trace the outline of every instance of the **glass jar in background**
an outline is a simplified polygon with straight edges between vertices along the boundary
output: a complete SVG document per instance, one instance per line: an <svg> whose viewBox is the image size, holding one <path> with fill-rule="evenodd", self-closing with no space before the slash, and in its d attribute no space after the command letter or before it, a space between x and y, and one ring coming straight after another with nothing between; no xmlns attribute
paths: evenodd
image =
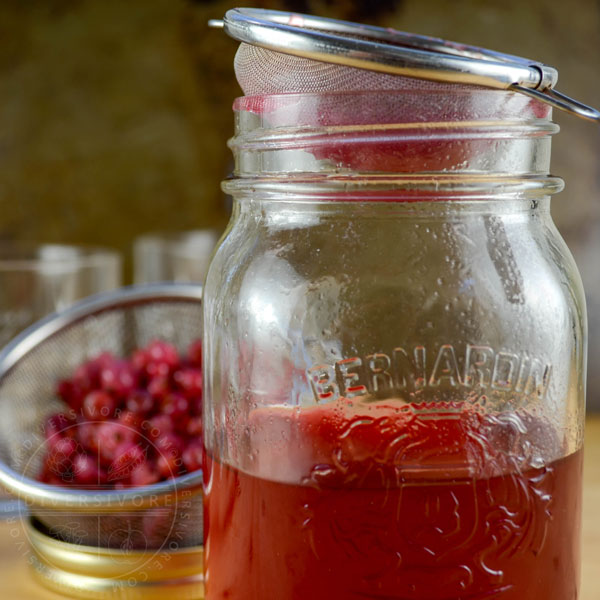
<svg viewBox="0 0 600 600"><path fill-rule="evenodd" d="M205 278L212 253L220 235L216 230L206 229L174 233L161 233L149 234L138 237L134 242L133 254L134 258L134 282L139 284L165 281L192 282L203 283Z"/></svg>
<svg viewBox="0 0 600 600"><path fill-rule="evenodd" d="M121 285L121 259L117 252L103 248L56 244L42 244L15 242L2 242L0 246L0 346L4 344L27 326L48 314L66 307L77 300L93 294L114 289Z"/></svg>
<svg viewBox="0 0 600 600"><path fill-rule="evenodd" d="M586 338L584 296L575 264L550 216L550 195L562 190L562 180L549 176L550 136L556 132L548 106L512 92L456 86L416 88L411 90L246 97L236 100L235 175L223 188L234 197L233 218L211 264L204 289L204 436L207 453L205 476L205 570L207 599L312 598L370 598L448 600L471 598L576 600L579 583L579 544Z"/></svg>

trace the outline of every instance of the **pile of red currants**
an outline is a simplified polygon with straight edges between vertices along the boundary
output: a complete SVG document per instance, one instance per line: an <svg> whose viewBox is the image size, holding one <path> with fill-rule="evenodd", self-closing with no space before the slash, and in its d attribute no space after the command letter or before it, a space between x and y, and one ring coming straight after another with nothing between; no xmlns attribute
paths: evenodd
<svg viewBox="0 0 600 600"><path fill-rule="evenodd" d="M58 382L57 393L65 404L65 411L50 416L46 421L44 431L46 442L42 467L38 480L46 483L97 489L120 489L151 484L200 469L202 465L202 346L200 340L191 344L185 356L181 356L173 345L161 340L157 340L135 351L129 359L120 359L109 353L103 353L79 366L71 377Z"/></svg>

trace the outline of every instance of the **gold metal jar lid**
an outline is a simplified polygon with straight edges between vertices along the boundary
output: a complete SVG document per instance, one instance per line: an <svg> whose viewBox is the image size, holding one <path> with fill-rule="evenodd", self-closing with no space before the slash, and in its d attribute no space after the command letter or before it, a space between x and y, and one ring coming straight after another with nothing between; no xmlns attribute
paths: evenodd
<svg viewBox="0 0 600 600"><path fill-rule="evenodd" d="M92 599L147 600L173 598L180 600L202 600L204 596L203 569L203 547L197 547L140 551L119 550L77 545L60 541L44 533L34 519L28 519L24 526L32 548L32 566L35 578L44 586L58 593L82 599Z"/></svg>

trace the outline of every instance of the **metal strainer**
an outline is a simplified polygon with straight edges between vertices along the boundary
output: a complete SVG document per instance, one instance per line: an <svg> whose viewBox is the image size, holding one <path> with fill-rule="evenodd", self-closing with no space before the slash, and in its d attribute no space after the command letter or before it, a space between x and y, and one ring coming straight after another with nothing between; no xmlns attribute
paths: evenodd
<svg viewBox="0 0 600 600"><path fill-rule="evenodd" d="M104 351L123 357L154 339L162 339L174 344L181 352L202 334L201 285L167 283L126 288L92 297L36 323L16 338L0 352L0 483L24 501L30 513L48 533L63 541L91 546L140 550L165 548L174 549L202 544L202 519L201 472L195 472L145 487L122 490L86 490L42 484L36 480L45 450L43 426L48 416L65 408L55 396L56 380L70 376L78 365Z"/></svg>
<svg viewBox="0 0 600 600"><path fill-rule="evenodd" d="M255 95L291 93L322 93L334 91L429 90L443 90L444 86L473 85L518 92L585 119L600 123L600 112L555 90L558 74L557 70L538 61L432 37L304 14L252 8L235 8L227 12L223 20L210 20L209 26L223 27L226 33L241 43L235 62L236 77L245 95Z"/></svg>

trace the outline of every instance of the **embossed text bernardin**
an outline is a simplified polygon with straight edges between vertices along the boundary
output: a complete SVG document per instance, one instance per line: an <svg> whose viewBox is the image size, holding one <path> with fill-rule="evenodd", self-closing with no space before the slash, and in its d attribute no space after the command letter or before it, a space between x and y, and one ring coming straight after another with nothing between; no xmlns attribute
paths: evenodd
<svg viewBox="0 0 600 600"><path fill-rule="evenodd" d="M520 355L503 350L497 351L488 346L467 344L462 352L450 344L444 344L433 349L418 345L409 350L398 346L390 353L381 352L341 359L331 364L318 364L306 370L316 401L331 400L341 396L350 398L369 394L386 395L392 392L414 393L422 390L463 389L478 389L482 391L512 392L528 396L534 394L540 399L545 397L549 384L552 365L524 354Z"/></svg>

